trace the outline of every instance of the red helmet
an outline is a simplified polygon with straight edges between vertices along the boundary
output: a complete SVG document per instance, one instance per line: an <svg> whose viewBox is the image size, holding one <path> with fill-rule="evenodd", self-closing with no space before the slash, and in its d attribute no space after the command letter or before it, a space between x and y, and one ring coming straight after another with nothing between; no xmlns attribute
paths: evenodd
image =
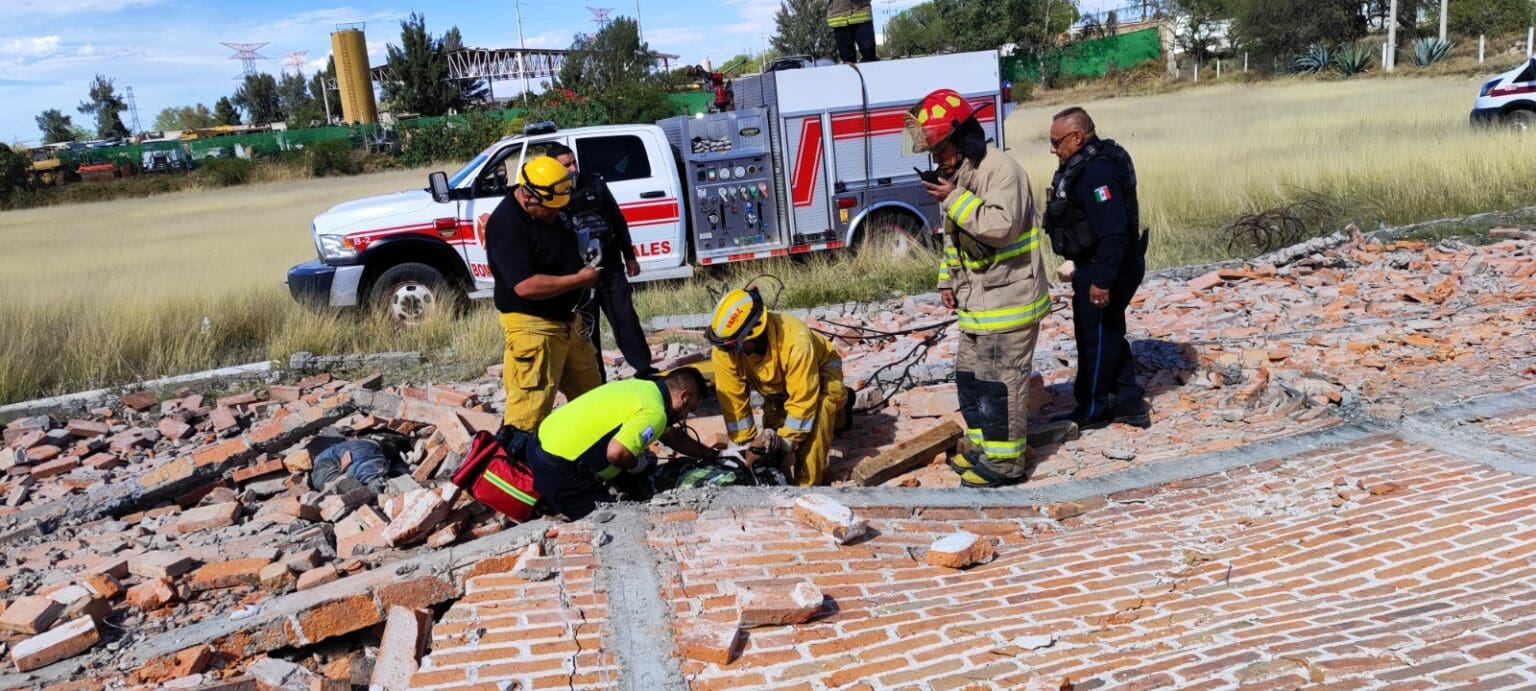
<svg viewBox="0 0 1536 691"><path fill-rule="evenodd" d="M977 111L965 97L951 89L939 89L925 96L906 116L906 124L917 152L931 151L939 146L959 128L961 124L975 116Z"/></svg>

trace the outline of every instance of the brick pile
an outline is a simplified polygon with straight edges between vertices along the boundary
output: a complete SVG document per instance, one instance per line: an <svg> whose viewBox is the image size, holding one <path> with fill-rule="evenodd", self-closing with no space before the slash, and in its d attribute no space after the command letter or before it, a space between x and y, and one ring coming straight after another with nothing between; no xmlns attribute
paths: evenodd
<svg viewBox="0 0 1536 691"><path fill-rule="evenodd" d="M817 494L724 507L672 508L698 498L658 500L642 542L656 553L663 600L678 670L695 688L841 686L958 688L979 680L1013 688L1058 688L1064 679L1119 683L1151 678L1179 686L1244 684L1534 682L1528 583L1536 538L1526 514L1536 490L1530 479L1387 436L1328 451L1115 494L1041 503L1022 493L1005 507L963 509L849 502ZM514 528L445 483L475 431L495 429L504 397L496 366L475 382L386 388L380 376L347 381L324 375L247 391L131 392L110 408L9 421L0 446L0 645L25 686L44 679L87 685L327 688L347 684L441 688L610 688L622 674L600 556L613 538L599 522ZM1356 240L1285 263L1149 279L1131 313L1139 370L1154 404L1152 429L1111 428L1036 450L1028 491L1043 491L1328 428L1394 423L1429 407L1536 382L1536 242L1522 238L1481 246ZM813 310L808 323L834 333L865 414L836 444L832 476L845 485L860 462L922 437L942 440L955 414L952 329L932 296ZM324 427L394 430L421 441L405 473L376 495L347 478L311 492L306 443ZM1033 383L1036 423L1068 409L1074 365L1070 322L1060 314L1044 324ZM415 571L430 558L537 528L498 554L460 569ZM927 440L919 468L883 480L888 487L947 488L957 483ZM1480 423L1503 439L1536 438L1536 415L1526 411ZM666 367L704 360L703 348L672 342L656 352ZM721 430L719 415L709 410L692 424L705 438ZM176 632L216 630L203 639L163 649ZM427 608L453 601L434 621Z"/></svg>
<svg viewBox="0 0 1536 691"><path fill-rule="evenodd" d="M63 420L44 415L15 419L5 426L0 468L4 470L0 571L5 609L0 614L0 639L17 671L26 672L72 657L80 678L121 676L146 684L173 683L177 677L240 678L253 655L288 644L307 645L374 624L389 613L385 587L359 591L369 605L352 613L335 598L318 596L277 642L221 641L208 660L180 665L157 662L138 669L120 667L119 657L136 642L203 622L258 613L268 600L388 566L415 554L494 534L507 526L498 514L460 494L445 479L463 455L473 431L499 427L500 415L486 402L500 389L493 384L382 388L379 376L349 382L321 374L295 383L213 397L185 389L166 396L147 390L124 395L118 405ZM309 489L307 441L326 425L352 432L390 429L420 440L408 474L393 478L378 496L347 475L319 492ZM411 595L408 584L391 598L417 608L444 598Z"/></svg>

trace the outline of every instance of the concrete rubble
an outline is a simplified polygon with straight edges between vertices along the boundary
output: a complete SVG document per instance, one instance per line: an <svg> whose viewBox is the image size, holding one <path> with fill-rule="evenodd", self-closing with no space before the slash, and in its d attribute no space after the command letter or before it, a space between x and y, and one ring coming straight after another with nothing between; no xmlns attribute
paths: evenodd
<svg viewBox="0 0 1536 691"><path fill-rule="evenodd" d="M496 429L504 396L495 366L474 382L417 386L372 376L344 380L328 374L243 390L137 391L93 409L21 417L5 423L0 448L0 598L0 641L17 671L4 681L19 686L71 683L93 687L144 688L222 683L274 689L377 683L387 689L433 672L418 666L427 644L431 607L464 595L471 576L497 575L534 588L553 588L570 574L550 545L573 537L544 529L463 564L453 550L510 531L507 522L447 483L475 431ZM1380 241L1357 235L1274 264L1149 277L1129 315L1139 371L1153 406L1152 430L1115 427L1033 449L1030 487L1043 487L1352 422L1393 421L1465 392L1512 391L1536 381L1536 239L1508 232L1492 243ZM837 440L831 470L836 485L949 488L959 483L942 461L959 433L953 379L955 329L933 295L869 305L828 306L808 311L808 324L832 335L861 412L854 429ZM797 625L839 605L808 579L724 588L717 597L734 596L736 620L679 622L678 655L703 663L726 665L739 656L745 628ZM376 494L347 476L316 492L306 482L315 461L306 445L326 427L358 432L390 429L420 442L405 473ZM1067 313L1044 324L1030 389L1035 423L1070 409L1075 355ZM883 538L832 490L775 502L798 523L821 533L822 549L858 551ZM994 557L994 537L958 529L912 548L929 566L975 571ZM1105 503L1091 498L1050 503L1020 521L1069 524ZM673 367L707 360L703 345L659 335L658 365ZM1341 503L1397 492L1394 481L1366 478L1338 488ZM703 439L722 432L718 413L692 423ZM595 530L581 543L586 554L603 549L610 531ZM207 640L177 640L178 631L218 630ZM616 353L604 353L612 370L625 373ZM1053 291L1060 308L1068 298L1059 284Z"/></svg>

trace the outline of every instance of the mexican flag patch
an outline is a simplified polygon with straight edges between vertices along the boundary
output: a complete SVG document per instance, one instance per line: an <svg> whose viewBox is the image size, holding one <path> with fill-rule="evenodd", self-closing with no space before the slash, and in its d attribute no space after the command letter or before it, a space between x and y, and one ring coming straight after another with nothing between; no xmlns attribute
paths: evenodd
<svg viewBox="0 0 1536 691"><path fill-rule="evenodd" d="M1102 186L1095 189L1094 194L1096 201L1101 203L1106 202L1112 199L1112 195L1108 186Z"/></svg>

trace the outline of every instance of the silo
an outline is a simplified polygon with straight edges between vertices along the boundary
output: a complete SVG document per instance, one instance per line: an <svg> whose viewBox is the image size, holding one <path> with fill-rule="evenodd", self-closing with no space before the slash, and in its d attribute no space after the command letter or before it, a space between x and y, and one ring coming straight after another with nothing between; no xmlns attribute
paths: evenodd
<svg viewBox="0 0 1536 691"><path fill-rule="evenodd" d="M343 25L331 34L332 52L335 62L338 90L342 108L343 120L349 123L375 123L378 119L377 110L370 70L365 35L360 25Z"/></svg>

